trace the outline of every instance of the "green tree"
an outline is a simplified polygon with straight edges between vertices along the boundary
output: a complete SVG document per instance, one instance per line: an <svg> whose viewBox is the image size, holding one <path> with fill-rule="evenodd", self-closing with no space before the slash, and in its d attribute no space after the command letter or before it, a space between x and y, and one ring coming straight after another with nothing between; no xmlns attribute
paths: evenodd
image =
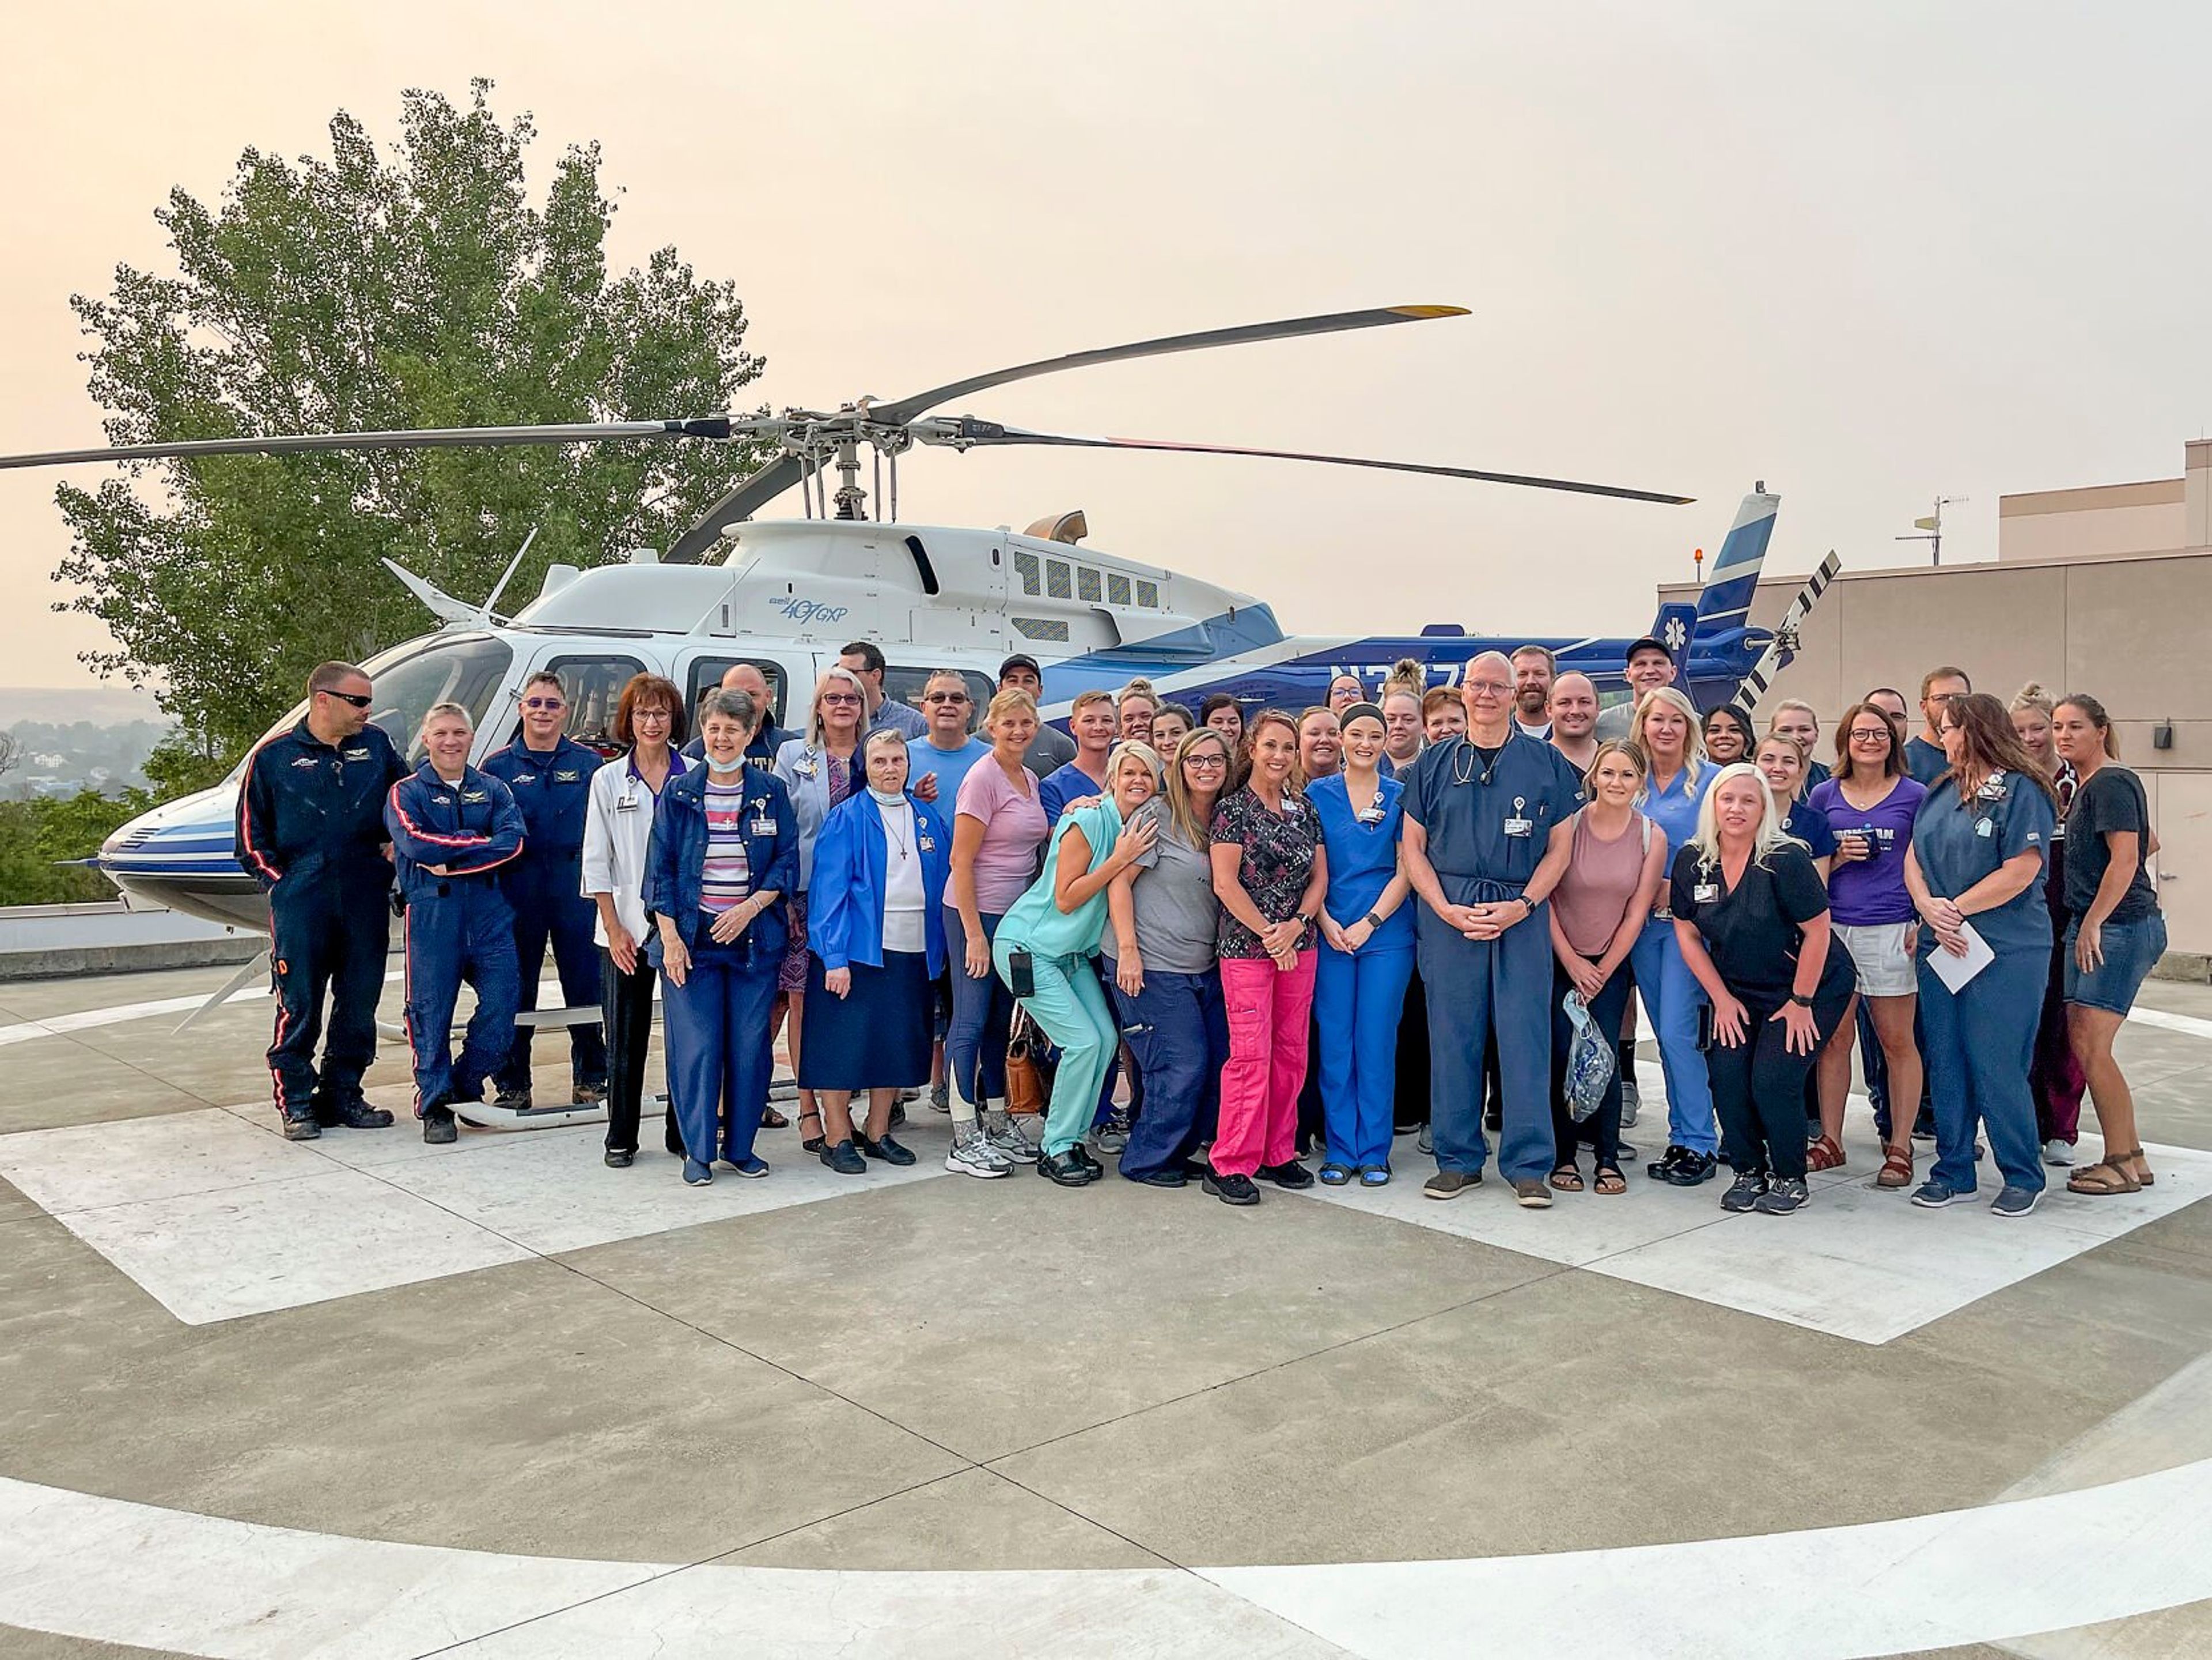
<svg viewBox="0 0 2212 1660"><path fill-rule="evenodd" d="M73 797L43 797L24 801L0 802L0 905L82 903L112 900L116 891L106 879L91 868L74 862L90 858L113 830L155 805L152 795L135 789L112 798L87 788Z"/></svg>
<svg viewBox="0 0 2212 1660"><path fill-rule="evenodd" d="M603 244L615 208L601 188L597 144L570 147L533 206L522 166L535 131L527 113L501 125L479 80L465 110L431 91L403 94L400 141L383 152L356 119L341 111L331 123L331 155L289 161L247 149L216 212L179 189L156 215L176 255L173 277L119 266L108 297L72 299L93 346L89 387L116 444L294 432L685 417L726 410L761 365L742 348L747 320L732 283L700 280L670 246L619 277L609 275ZM665 546L761 459L743 443L638 441L587 446L345 452L145 464L90 492L66 484L57 493L74 545L56 575L82 591L61 605L100 620L116 649L85 654L96 670L155 684L179 733L147 770L167 787L220 775L297 696L308 669L325 657L357 659L427 629L429 619L377 562L387 555L459 596L483 596L533 526L540 533L507 593L533 594L547 562L592 564L636 545Z"/></svg>

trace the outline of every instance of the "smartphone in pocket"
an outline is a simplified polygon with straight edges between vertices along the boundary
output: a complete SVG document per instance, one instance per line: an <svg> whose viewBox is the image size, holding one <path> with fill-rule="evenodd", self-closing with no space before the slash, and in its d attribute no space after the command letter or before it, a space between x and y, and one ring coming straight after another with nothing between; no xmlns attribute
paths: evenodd
<svg viewBox="0 0 2212 1660"><path fill-rule="evenodd" d="M1034 996L1036 989L1033 958L1027 950L1014 950L1008 953L1008 976L1010 988L1014 997L1024 999Z"/></svg>
<svg viewBox="0 0 2212 1660"><path fill-rule="evenodd" d="M1700 1004L1698 1012L1696 1049L1701 1052L1709 1051L1714 1044L1715 1025L1715 1012L1711 1003Z"/></svg>

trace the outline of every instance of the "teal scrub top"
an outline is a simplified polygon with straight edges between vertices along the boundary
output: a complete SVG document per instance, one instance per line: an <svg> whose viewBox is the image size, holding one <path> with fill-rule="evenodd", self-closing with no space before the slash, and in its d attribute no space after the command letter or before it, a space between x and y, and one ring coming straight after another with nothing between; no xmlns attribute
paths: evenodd
<svg viewBox="0 0 2212 1660"><path fill-rule="evenodd" d="M2036 782L2018 774L1997 773L1984 784L1966 810L1961 809L1956 781L1947 778L1930 790L1915 821L1910 843L1930 892L1937 897L1956 898L2016 855L2033 850L2046 860L2057 817L2051 801ZM2050 952L2053 935L2040 877L2005 904L1967 919L1993 952ZM1923 925L1920 948L1924 952L1936 949L1933 933Z"/></svg>
<svg viewBox="0 0 2212 1660"><path fill-rule="evenodd" d="M1092 806L1066 812L1056 825L1046 848L1042 873L1004 915L994 937L1000 942L1010 941L1039 957L1064 958L1097 954L1107 920L1108 885L1072 912L1061 912L1053 896L1060 842L1072 829L1080 828L1092 851L1087 871L1095 873L1110 857L1123 825L1110 796Z"/></svg>

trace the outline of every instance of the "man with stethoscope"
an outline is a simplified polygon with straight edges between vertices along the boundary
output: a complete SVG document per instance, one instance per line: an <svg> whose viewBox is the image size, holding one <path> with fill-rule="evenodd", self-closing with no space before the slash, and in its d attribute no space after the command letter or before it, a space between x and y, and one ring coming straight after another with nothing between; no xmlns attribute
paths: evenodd
<svg viewBox="0 0 2212 1660"><path fill-rule="evenodd" d="M1412 887L1419 898L1417 954L1427 1000L1431 1037L1432 1138L1438 1171L1423 1188L1430 1199L1450 1200L1480 1182L1489 1150L1480 1122L1486 1054L1498 1046L1503 1116L1499 1168L1524 1207L1547 1207L1551 1201L1545 1178L1554 1160L1549 1103L1551 952L1545 903L1567 866L1571 848L1571 818L1584 800L1582 781L1556 750L1516 730L1512 664L1500 653L1486 653L1469 664L1462 687L1469 730L1431 746L1410 770L1405 796L1404 860Z"/></svg>

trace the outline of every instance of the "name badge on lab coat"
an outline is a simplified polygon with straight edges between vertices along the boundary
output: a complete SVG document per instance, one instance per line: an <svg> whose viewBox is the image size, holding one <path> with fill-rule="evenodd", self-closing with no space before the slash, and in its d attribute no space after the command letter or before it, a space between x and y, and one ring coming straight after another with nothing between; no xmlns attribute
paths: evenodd
<svg viewBox="0 0 2212 1660"><path fill-rule="evenodd" d="M1531 820L1522 815L1525 808L1525 797L1515 797L1514 815L1504 819L1503 827L1504 835L1510 837L1526 837L1530 835L1533 828Z"/></svg>

